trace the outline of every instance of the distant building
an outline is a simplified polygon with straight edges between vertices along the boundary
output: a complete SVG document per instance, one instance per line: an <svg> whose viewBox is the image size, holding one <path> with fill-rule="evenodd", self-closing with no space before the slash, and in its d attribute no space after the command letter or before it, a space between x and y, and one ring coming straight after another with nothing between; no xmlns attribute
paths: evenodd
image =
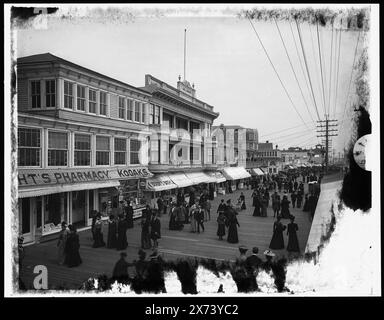
<svg viewBox="0 0 384 320"><path fill-rule="evenodd" d="M279 150L277 145L273 148L273 143L266 141L267 142L257 144L257 149L254 154L253 161L256 167L261 167L265 171L271 174L276 174L281 168L281 151Z"/></svg>
<svg viewBox="0 0 384 320"><path fill-rule="evenodd" d="M297 165L308 164L310 163L312 158L312 154L310 150L308 149L304 149L297 147L288 147L290 148L281 150L282 161L286 167L286 165Z"/></svg>

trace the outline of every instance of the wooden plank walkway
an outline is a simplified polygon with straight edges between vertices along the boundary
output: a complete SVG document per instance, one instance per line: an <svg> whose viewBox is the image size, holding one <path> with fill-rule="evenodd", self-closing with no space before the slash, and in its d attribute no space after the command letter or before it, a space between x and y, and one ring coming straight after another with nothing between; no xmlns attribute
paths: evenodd
<svg viewBox="0 0 384 320"><path fill-rule="evenodd" d="M233 204L240 195L240 191L236 191L232 194L217 197L212 203L211 221L205 222L205 232L198 234L189 232L191 226L186 224L183 231L168 231L168 216L161 217L162 231L162 238L159 243L159 250L165 259L171 260L182 257L196 257L232 260L239 256L238 245L246 245L251 251L252 247L257 246L262 257L262 252L268 248L271 239L274 219L271 204L268 209L268 217L253 217L251 190L243 190L246 200L247 210L243 210L238 216L240 228L238 228L239 244L230 244L226 240L220 241L216 235L217 227L216 219L217 217L216 210L221 199L232 199ZM62 287L76 289L88 278L101 274L111 275L115 263L119 258L119 252L113 249L101 248L92 248L92 242L90 230L79 232L81 246L80 252L83 262L79 267L71 268L57 264L57 253L56 240L25 247L25 257L21 273L21 277L27 288L32 288L33 280L36 275L32 272L35 265L45 265L48 270L48 288L53 289ZM311 225L309 214L301 209L291 209L291 213L295 215L299 229L298 234L300 249L304 251ZM140 236L141 230L140 221L135 221L134 228L127 231L127 236L129 245L127 249L127 261L132 261L137 258L137 253L140 246ZM287 255L286 250L278 250L276 255ZM103 230L105 241L107 234L107 225ZM287 245L287 236L284 232L285 245ZM284 225L288 223L287 219L283 221ZM147 250L148 255L152 251Z"/></svg>

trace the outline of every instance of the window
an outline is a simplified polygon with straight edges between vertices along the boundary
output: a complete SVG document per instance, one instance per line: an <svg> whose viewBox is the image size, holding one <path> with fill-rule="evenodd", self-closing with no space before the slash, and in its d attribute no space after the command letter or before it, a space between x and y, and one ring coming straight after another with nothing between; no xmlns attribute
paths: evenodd
<svg viewBox="0 0 384 320"><path fill-rule="evenodd" d="M32 108L41 108L41 94L40 85L40 81L32 81L31 84L31 90L32 104Z"/></svg>
<svg viewBox="0 0 384 320"><path fill-rule="evenodd" d="M155 108L153 104L150 104L149 107L149 124L153 124L155 123L154 120L154 108Z"/></svg>
<svg viewBox="0 0 384 320"><path fill-rule="evenodd" d="M177 118L176 120L177 128L177 129L181 129L188 130L188 121L184 119Z"/></svg>
<svg viewBox="0 0 384 320"><path fill-rule="evenodd" d="M135 120L136 122L140 122L140 103L136 101L134 102L135 108Z"/></svg>
<svg viewBox="0 0 384 320"><path fill-rule="evenodd" d="M46 89L46 107L55 107L56 105L56 81L54 80L47 80L45 81Z"/></svg>
<svg viewBox="0 0 384 320"><path fill-rule="evenodd" d="M61 132L48 132L48 166L67 166L68 150L68 137L67 133Z"/></svg>
<svg viewBox="0 0 384 320"><path fill-rule="evenodd" d="M96 91L91 89L89 89L89 113L92 113L96 114L96 103L97 105Z"/></svg>
<svg viewBox="0 0 384 320"><path fill-rule="evenodd" d="M160 124L160 108L159 106L155 106L155 110L154 123L156 124Z"/></svg>
<svg viewBox="0 0 384 320"><path fill-rule="evenodd" d="M73 87L72 83L68 82L69 81L64 81L64 108L67 108L72 109L73 107Z"/></svg>
<svg viewBox="0 0 384 320"><path fill-rule="evenodd" d="M159 163L160 159L160 140L151 140L150 143L150 159L151 163Z"/></svg>
<svg viewBox="0 0 384 320"><path fill-rule="evenodd" d="M119 118L121 119L125 119L125 98L121 97L119 97Z"/></svg>
<svg viewBox="0 0 384 320"><path fill-rule="evenodd" d="M139 154L141 146L141 142L138 140L130 140L130 164L140 164L139 158Z"/></svg>
<svg viewBox="0 0 384 320"><path fill-rule="evenodd" d="M145 105L144 103L140 103L141 107L141 122L145 123L143 122L145 122Z"/></svg>
<svg viewBox="0 0 384 320"><path fill-rule="evenodd" d="M128 99L127 102L127 120L131 120L132 122L133 118L133 102L135 101Z"/></svg>
<svg viewBox="0 0 384 320"><path fill-rule="evenodd" d="M105 92L100 92L100 115L107 115L107 93Z"/></svg>
<svg viewBox="0 0 384 320"><path fill-rule="evenodd" d="M96 165L109 165L110 161L109 162L110 148L110 139L109 137L101 136L96 136Z"/></svg>
<svg viewBox="0 0 384 320"><path fill-rule="evenodd" d="M126 139L124 138L114 138L114 161L115 165L125 165L126 163Z"/></svg>
<svg viewBox="0 0 384 320"><path fill-rule="evenodd" d="M86 103L85 96L85 87L83 86L77 85L77 110L84 111L85 111L85 101Z"/></svg>
<svg viewBox="0 0 384 320"><path fill-rule="evenodd" d="M74 165L77 166L88 166L90 165L91 153L91 136L89 135L79 134L75 134L75 144L74 161Z"/></svg>
<svg viewBox="0 0 384 320"><path fill-rule="evenodd" d="M173 124L173 116L166 113L163 113L163 123L164 127L168 128L172 128L174 127Z"/></svg>
<svg viewBox="0 0 384 320"><path fill-rule="evenodd" d="M40 166L41 145L40 142L40 129L23 128L18 128L18 166Z"/></svg>

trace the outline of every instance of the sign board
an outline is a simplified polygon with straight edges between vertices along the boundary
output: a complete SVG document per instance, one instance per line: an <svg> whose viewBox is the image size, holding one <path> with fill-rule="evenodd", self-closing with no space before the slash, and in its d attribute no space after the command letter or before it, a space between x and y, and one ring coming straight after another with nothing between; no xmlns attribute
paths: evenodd
<svg viewBox="0 0 384 320"><path fill-rule="evenodd" d="M18 169L18 182L19 186L33 186L44 185L67 184L91 182L100 181L121 180L144 178L152 177L154 175L145 167L124 167L120 168L89 168L77 169L73 168L59 169Z"/></svg>

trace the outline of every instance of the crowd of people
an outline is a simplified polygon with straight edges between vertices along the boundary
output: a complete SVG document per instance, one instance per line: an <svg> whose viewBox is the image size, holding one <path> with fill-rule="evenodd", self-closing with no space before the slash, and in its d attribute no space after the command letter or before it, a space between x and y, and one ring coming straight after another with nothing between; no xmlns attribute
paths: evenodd
<svg viewBox="0 0 384 320"><path fill-rule="evenodd" d="M272 239L269 248L275 250L285 249L283 233L287 229L288 243L286 248L289 253L300 253L299 242L297 237L298 225L294 222L295 218L290 211L290 204L294 209L303 207L303 211L308 211L313 216L319 193L317 189L304 194L304 183L313 181L320 182L322 176L317 176L312 173L302 175L302 180L299 173L267 176L247 184L246 188L250 186L253 190L252 194L253 216L268 217L268 209L270 205L273 211L273 216L276 220L273 225ZM192 190L187 201L183 192L179 191L174 200L167 201L162 196L156 200L157 206L152 209L148 204L142 214L141 223L141 248L156 250L161 234L161 222L159 218L163 215L169 215L168 230L184 230L189 223L189 231L193 233L200 233L205 231L204 222L211 220L211 202L213 195L209 189ZM133 208L129 202L122 202L117 211L110 215L107 221L103 220L100 213L94 210L91 212L92 220L92 225L91 229L93 242L93 248L105 247L122 251L128 247L127 230L133 227ZM223 240L225 236L228 243L239 243L238 230L240 225L237 217L240 211L246 210L246 200L242 191L234 206L231 199L221 199L216 212L217 234L219 240ZM80 265L82 261L79 252L80 244L78 235L75 226L62 221L62 227L57 245L58 249L58 264L74 267ZM103 227L107 223L108 235L104 242ZM282 219L289 219L290 223L286 226L282 224Z"/></svg>

